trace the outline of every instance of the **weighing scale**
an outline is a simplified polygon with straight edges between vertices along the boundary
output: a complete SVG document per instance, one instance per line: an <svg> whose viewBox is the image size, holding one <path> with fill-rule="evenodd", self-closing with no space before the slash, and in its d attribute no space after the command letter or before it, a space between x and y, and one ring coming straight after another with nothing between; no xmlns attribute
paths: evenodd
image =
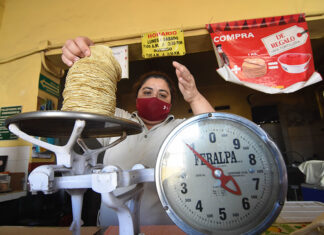
<svg viewBox="0 0 324 235"><path fill-rule="evenodd" d="M287 190L287 179L286 168L280 152L275 144L263 130L252 122L239 116L225 113L206 113L195 116L184 121L173 130L164 141L160 149L155 169L148 169L138 163L131 170L122 170L117 166L103 166L97 163L97 157L99 153L119 143L129 135L141 133L141 125L128 120L87 113L60 111L44 111L19 114L7 119L5 123L11 132L25 140L54 152L57 160L57 165L41 166L32 171L28 178L31 192L53 193L59 189L64 189L71 195L73 214L73 221L70 228L74 235L80 235L82 201L85 190L91 188L100 194L104 204L116 211L119 222L119 235L139 234L139 216L140 200L145 182L155 182L161 202L166 212L176 225L189 234L259 234L271 225L279 214L284 203ZM120 136L120 138L108 146L97 149L89 149L81 138L98 138ZM34 138L33 136L50 137L69 137L68 143L64 146L52 145ZM133 189L117 197L113 193L116 188L137 185ZM82 149L84 154L78 154L72 149L76 142ZM55 172L61 172L61 177L56 176Z"/></svg>

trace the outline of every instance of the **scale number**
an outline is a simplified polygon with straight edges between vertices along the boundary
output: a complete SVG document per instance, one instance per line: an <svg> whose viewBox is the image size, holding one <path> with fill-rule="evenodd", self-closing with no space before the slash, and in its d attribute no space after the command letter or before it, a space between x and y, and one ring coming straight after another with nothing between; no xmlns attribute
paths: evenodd
<svg viewBox="0 0 324 235"><path fill-rule="evenodd" d="M219 218L222 220L226 220L227 216L225 210L225 208L219 208L219 216L220 214Z"/></svg>
<svg viewBox="0 0 324 235"><path fill-rule="evenodd" d="M201 213L203 209L201 200L198 200L196 206L196 210L199 210Z"/></svg>
<svg viewBox="0 0 324 235"><path fill-rule="evenodd" d="M186 194L188 192L187 185L186 183L181 183L182 188L181 191L182 194Z"/></svg>

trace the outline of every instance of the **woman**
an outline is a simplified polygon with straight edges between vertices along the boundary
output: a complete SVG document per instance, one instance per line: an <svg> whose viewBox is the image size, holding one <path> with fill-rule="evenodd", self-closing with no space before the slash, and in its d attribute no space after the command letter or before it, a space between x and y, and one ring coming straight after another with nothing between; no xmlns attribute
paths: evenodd
<svg viewBox="0 0 324 235"><path fill-rule="evenodd" d="M175 119L174 116L169 114L175 89L172 81L166 74L159 72L152 72L142 75L138 82L136 105L137 110L131 114L126 111L116 108L115 116L125 118L141 124L143 128L143 132L136 135L129 136L122 142L106 151L104 159L104 165L116 165L125 170L131 169L136 164L141 164L154 169L159 149L166 136L184 119ZM178 81L178 86L183 96L185 101L189 103L194 115L207 112L214 112L214 110L207 100L200 94L196 87L194 78L185 66L177 62L172 62ZM141 217L140 220L141 225L173 224L161 206L154 183L148 183L145 185L140 212ZM70 66L79 59L86 56L90 56L91 52L89 46L94 44L89 38L83 37L79 37L75 39L67 41L62 49L62 59L64 63ZM109 209L102 205L99 218L100 226L117 225L118 223L114 212L109 211ZM115 140L113 138L105 138L99 140L104 146Z"/></svg>

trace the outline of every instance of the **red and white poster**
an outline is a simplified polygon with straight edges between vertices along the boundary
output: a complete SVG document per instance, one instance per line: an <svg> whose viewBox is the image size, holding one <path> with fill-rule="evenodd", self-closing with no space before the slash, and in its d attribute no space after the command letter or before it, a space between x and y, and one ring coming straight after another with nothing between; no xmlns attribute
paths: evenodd
<svg viewBox="0 0 324 235"><path fill-rule="evenodd" d="M218 73L226 80L252 88L263 92L272 94L279 93L290 93L322 80L320 74L315 71L310 39L304 13L292 15L227 22L207 24L206 27L210 34L213 44L219 66Z"/></svg>

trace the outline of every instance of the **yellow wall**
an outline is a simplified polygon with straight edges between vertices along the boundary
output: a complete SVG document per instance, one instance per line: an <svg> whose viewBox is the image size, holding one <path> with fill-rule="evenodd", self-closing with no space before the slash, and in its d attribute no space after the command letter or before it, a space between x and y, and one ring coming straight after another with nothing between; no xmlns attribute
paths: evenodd
<svg viewBox="0 0 324 235"><path fill-rule="evenodd" d="M0 27L1 29L1 25L4 11L5 1L6 0L0 0Z"/></svg>
<svg viewBox="0 0 324 235"><path fill-rule="evenodd" d="M313 19L323 19L324 9L323 0L274 0L270 1L250 0L209 0L205 1L171 0L164 1L136 0L124 0L114 1L98 0L91 3L87 0L72 1L60 0L53 1L47 0L6 0L2 26L0 30L0 63L39 50L50 48L60 48L66 39L73 38L80 35L85 35L97 41L106 41L110 42L120 39L140 39L140 34L154 30L178 28L184 29L185 33L191 30L204 29L205 23L219 22L240 19L291 14L305 12L309 22ZM324 35L323 29L319 29L321 35Z"/></svg>
<svg viewBox="0 0 324 235"><path fill-rule="evenodd" d="M34 54L33 56L25 57L25 58L8 63L0 65L1 80L0 87L0 92L1 96L0 103L0 107L7 106L15 106L24 104L23 109L24 112L28 111L35 110L36 106L38 89L38 80L35 79L35 77L39 76L41 69L41 62L39 54Z"/></svg>
<svg viewBox="0 0 324 235"><path fill-rule="evenodd" d="M39 54L34 54L34 55L17 60L4 64L0 64L0 92L1 96L0 101L0 107L17 106L22 106L22 112L35 111L37 106L38 84L38 79L41 69L41 59ZM7 146L26 145L30 145L22 140L9 140L7 141L0 141L0 146Z"/></svg>

